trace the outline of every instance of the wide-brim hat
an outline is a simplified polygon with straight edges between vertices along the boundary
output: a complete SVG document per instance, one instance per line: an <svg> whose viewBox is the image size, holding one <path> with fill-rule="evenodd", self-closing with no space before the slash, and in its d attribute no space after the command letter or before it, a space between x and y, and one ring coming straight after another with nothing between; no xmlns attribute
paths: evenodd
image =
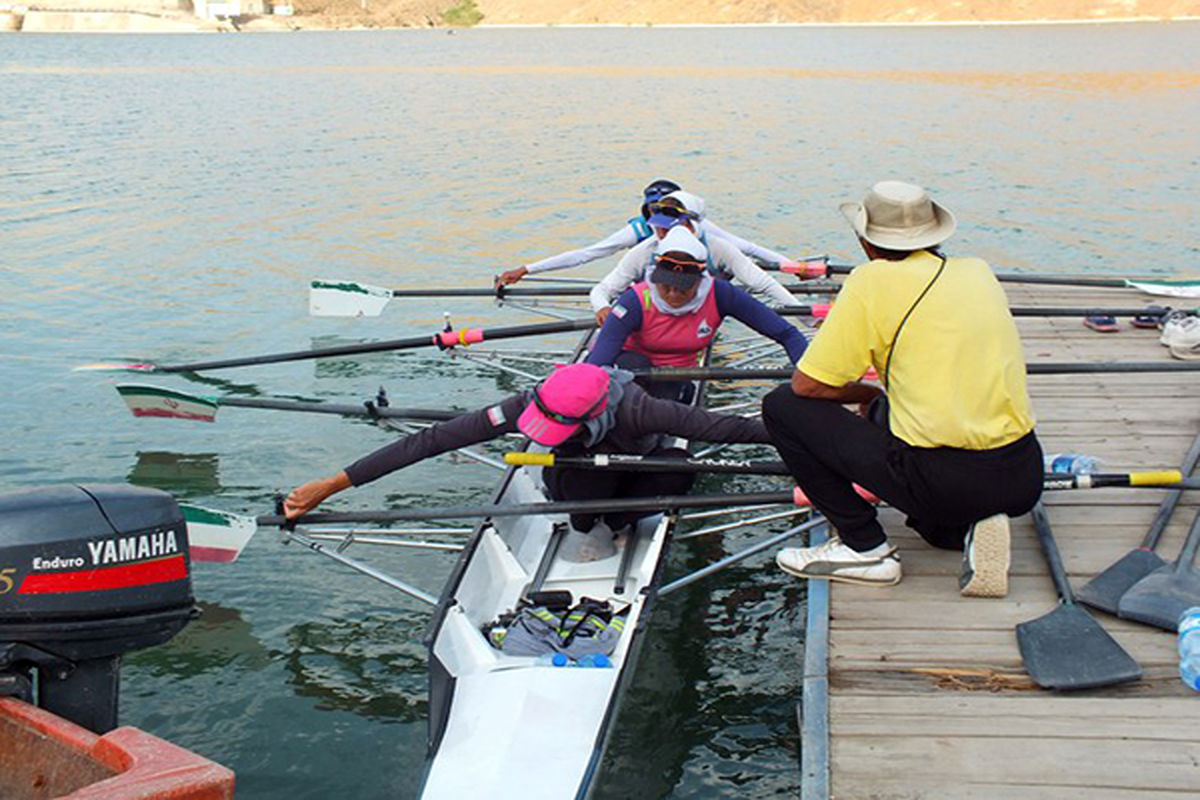
<svg viewBox="0 0 1200 800"><path fill-rule="evenodd" d="M955 218L949 210L933 201L922 187L898 181L882 181L874 185L861 203L842 203L839 208L857 234L868 243L890 250L905 251L919 250L940 244L952 236L956 228Z"/></svg>
<svg viewBox="0 0 1200 800"><path fill-rule="evenodd" d="M531 439L545 446L557 446L568 439L586 422L599 416L607 408L610 379L608 370L592 364L572 364L557 369L534 389L532 400L519 417L517 423L518 429Z"/></svg>

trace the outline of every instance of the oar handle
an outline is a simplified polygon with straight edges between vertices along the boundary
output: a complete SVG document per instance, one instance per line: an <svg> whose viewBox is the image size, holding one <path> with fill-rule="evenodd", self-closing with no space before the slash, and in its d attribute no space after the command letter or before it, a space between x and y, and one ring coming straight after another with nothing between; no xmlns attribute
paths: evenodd
<svg viewBox="0 0 1200 800"><path fill-rule="evenodd" d="M1027 364L1027 374L1034 375L1117 373L1131 373L1188 372L1200 370L1200 361L1158 361L1154 362L1044 362ZM789 380L794 372L790 369L780 368L665 368L633 370L634 375L650 380L681 381L696 380Z"/></svg>
<svg viewBox="0 0 1200 800"><path fill-rule="evenodd" d="M1042 503L1038 502L1031 512L1037 533L1058 593L1065 604L1073 604L1075 601L1059 551L1055 541L1045 509Z"/></svg>
<svg viewBox="0 0 1200 800"><path fill-rule="evenodd" d="M1170 490L1163 499L1159 509L1142 543L1142 547L1152 550L1156 547L1182 495L1182 490ZM1200 460L1200 433L1196 434L1181 467L1181 473L1189 476L1194 472Z"/></svg>
<svg viewBox="0 0 1200 800"><path fill-rule="evenodd" d="M360 405L277 400L261 398L245 398L224 396L217 400L223 406L329 414L343 416L352 416L376 418L393 418L426 421L447 421L455 418L465 412L452 410L422 409L405 408L373 405L369 408L364 404Z"/></svg>

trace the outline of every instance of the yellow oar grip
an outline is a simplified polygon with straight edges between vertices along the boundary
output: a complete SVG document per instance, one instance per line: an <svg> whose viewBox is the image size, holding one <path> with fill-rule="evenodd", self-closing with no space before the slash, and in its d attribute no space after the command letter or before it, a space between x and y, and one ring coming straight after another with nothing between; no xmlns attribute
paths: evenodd
<svg viewBox="0 0 1200 800"><path fill-rule="evenodd" d="M504 454L504 459L507 464L521 466L537 466L550 467L554 466L554 453L524 452L509 452Z"/></svg>
<svg viewBox="0 0 1200 800"><path fill-rule="evenodd" d="M1171 483L1176 483L1182 481L1184 477L1181 471L1175 470L1164 470L1166 471L1144 472L1138 472L1130 473L1129 477L1131 486L1144 486Z"/></svg>

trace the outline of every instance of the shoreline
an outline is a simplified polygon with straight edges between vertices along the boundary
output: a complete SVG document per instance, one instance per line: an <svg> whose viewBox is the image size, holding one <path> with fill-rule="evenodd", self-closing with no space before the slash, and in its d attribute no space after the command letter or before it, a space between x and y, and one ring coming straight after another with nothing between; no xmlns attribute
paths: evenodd
<svg viewBox="0 0 1200 800"><path fill-rule="evenodd" d="M122 11L39 11L26 11L20 18L22 24L15 28L0 26L0 33L57 34L173 34L424 31L442 31L448 33L474 29L485 30L659 28L665 29L742 28L864 28L1045 26L1186 23L1200 21L1200 15L1114 17L1108 18L884 21L707 23L482 23L473 26L429 25L378 26L322 24L319 17L265 15L250 17L240 22L236 27L227 21L210 20L184 15L156 15L144 12ZM0 21L6 16L17 16L12 11L0 11Z"/></svg>

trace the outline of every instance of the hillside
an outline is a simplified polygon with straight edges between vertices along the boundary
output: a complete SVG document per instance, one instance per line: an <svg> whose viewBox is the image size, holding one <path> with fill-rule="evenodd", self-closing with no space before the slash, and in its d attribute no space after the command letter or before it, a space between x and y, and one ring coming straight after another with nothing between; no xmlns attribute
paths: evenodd
<svg viewBox="0 0 1200 800"><path fill-rule="evenodd" d="M296 17L291 20L299 27L350 26L429 26L446 24L442 13L456 6L462 11L478 10L459 17L467 21L481 14L480 25L692 24L822 23L1074 20L1094 20L1138 18L1169 19L1200 15L1200 0L732 0L690 0L685 4L674 0L367 0L365 11L362 0L295 0Z"/></svg>

